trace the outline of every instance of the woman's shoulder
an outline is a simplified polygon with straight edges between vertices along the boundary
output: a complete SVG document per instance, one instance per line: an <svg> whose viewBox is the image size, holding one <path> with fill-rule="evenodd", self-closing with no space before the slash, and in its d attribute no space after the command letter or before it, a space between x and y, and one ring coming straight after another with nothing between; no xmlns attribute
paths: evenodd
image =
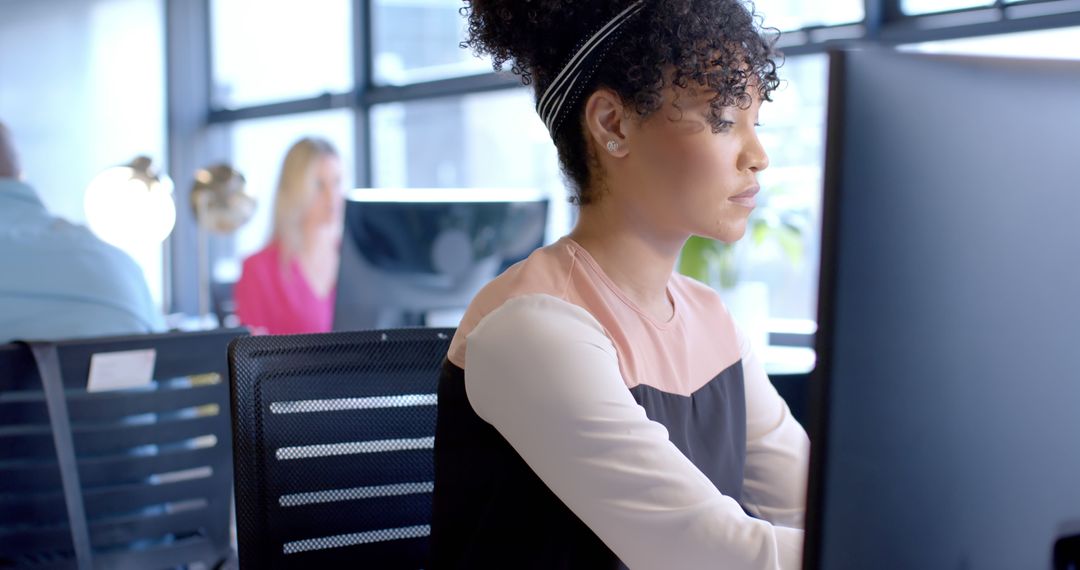
<svg viewBox="0 0 1080 570"><path fill-rule="evenodd" d="M726 347L735 353L741 352L738 325L725 303L720 292L693 278L680 274L675 274L671 282L671 290L676 297L686 328L691 336L698 338L710 338L716 347Z"/></svg>
<svg viewBox="0 0 1080 570"><path fill-rule="evenodd" d="M280 261L280 248L276 241L271 241L261 249L245 258L242 263L242 275L249 275L261 273L271 268L275 268L279 267Z"/></svg>
<svg viewBox="0 0 1080 570"><path fill-rule="evenodd" d="M537 249L525 259L513 265L483 287L470 304L470 309L474 308L481 311L489 310L512 298L528 294L545 294L560 298L564 297L575 266L573 251L561 240L550 245Z"/></svg>
<svg viewBox="0 0 1080 570"><path fill-rule="evenodd" d="M672 292L678 296L681 303L691 309L691 314L712 315L721 314L728 317L728 311L720 293L711 287L691 277L676 272L672 277L670 284Z"/></svg>
<svg viewBox="0 0 1080 570"><path fill-rule="evenodd" d="M464 366L465 338L486 316L513 299L529 296L539 295L562 300L566 299L576 264L573 249L561 240L550 245L536 250L525 259L512 266L486 285L472 300L458 328L450 350L450 361L460 366Z"/></svg>
<svg viewBox="0 0 1080 570"><path fill-rule="evenodd" d="M237 298L238 307L243 304L248 310L270 290L276 288L278 283L282 282L282 267L280 261L280 249L276 243L272 242L245 258L242 263L240 275L234 287L234 293Z"/></svg>
<svg viewBox="0 0 1080 570"><path fill-rule="evenodd" d="M716 290L696 279L677 272L672 275L672 285L678 288L687 295L695 299L710 301L716 301L720 300L719 294Z"/></svg>
<svg viewBox="0 0 1080 570"><path fill-rule="evenodd" d="M272 240L262 247L262 248L248 256L245 261L259 262L273 259L272 260L277 261L281 253L281 248L279 244L276 240Z"/></svg>

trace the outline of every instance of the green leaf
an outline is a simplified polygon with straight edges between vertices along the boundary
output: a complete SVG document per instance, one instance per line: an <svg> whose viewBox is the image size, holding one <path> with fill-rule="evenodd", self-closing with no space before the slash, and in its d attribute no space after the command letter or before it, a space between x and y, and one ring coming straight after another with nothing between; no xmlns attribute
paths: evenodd
<svg viewBox="0 0 1080 570"><path fill-rule="evenodd" d="M777 232L777 240L792 264L797 264L801 262L804 254L804 245L801 234L786 227Z"/></svg>
<svg viewBox="0 0 1080 570"><path fill-rule="evenodd" d="M715 256L715 246L713 241L693 235L687 242L681 252L678 266L679 272L704 283L708 282L710 259Z"/></svg>
<svg viewBox="0 0 1080 570"><path fill-rule="evenodd" d="M768 237L771 229L767 222L759 219L760 220L754 220L751 225L751 239L754 245L760 247Z"/></svg>
<svg viewBox="0 0 1080 570"><path fill-rule="evenodd" d="M731 289L736 286L739 278L736 254L736 249L734 245L726 244L719 250L718 263L718 269L720 286L725 289Z"/></svg>

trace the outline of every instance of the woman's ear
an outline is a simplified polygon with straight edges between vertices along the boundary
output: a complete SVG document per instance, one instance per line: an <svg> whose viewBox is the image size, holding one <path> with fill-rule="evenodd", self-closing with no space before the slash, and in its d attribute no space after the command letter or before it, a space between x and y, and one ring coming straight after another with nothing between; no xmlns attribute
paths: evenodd
<svg viewBox="0 0 1080 570"><path fill-rule="evenodd" d="M625 107L621 99L613 90L601 88L594 92L588 99L585 106L585 123L588 134L598 149L612 156L620 158L627 156L629 149L627 134L629 126Z"/></svg>

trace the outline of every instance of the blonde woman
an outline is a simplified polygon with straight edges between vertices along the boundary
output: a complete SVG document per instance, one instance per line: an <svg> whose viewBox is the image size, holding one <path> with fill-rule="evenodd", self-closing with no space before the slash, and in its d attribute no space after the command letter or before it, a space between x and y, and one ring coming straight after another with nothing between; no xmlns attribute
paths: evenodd
<svg viewBox="0 0 1080 570"><path fill-rule="evenodd" d="M286 154L275 199L272 237L268 245L244 261L241 277L235 289L238 316L243 324L260 334L285 334L325 332L331 329L339 255L343 198L340 157L331 143L320 138L304 138L295 143Z"/></svg>

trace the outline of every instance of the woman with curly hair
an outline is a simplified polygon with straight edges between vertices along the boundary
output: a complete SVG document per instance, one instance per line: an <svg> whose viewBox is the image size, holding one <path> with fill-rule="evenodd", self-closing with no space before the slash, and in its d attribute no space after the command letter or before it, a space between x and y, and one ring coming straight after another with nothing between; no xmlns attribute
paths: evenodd
<svg viewBox="0 0 1080 570"><path fill-rule="evenodd" d="M748 6L737 0L466 0L469 36L463 45L492 56L497 69L506 61L536 92L537 111L550 132L580 215L572 233L507 270L474 298L452 342L439 387L432 553L434 568L741 568L786 569L800 566L808 439L769 381L757 356L714 291L673 272L680 250L691 234L731 242L742 238L768 158L755 132L759 107L778 85L773 44Z"/></svg>

